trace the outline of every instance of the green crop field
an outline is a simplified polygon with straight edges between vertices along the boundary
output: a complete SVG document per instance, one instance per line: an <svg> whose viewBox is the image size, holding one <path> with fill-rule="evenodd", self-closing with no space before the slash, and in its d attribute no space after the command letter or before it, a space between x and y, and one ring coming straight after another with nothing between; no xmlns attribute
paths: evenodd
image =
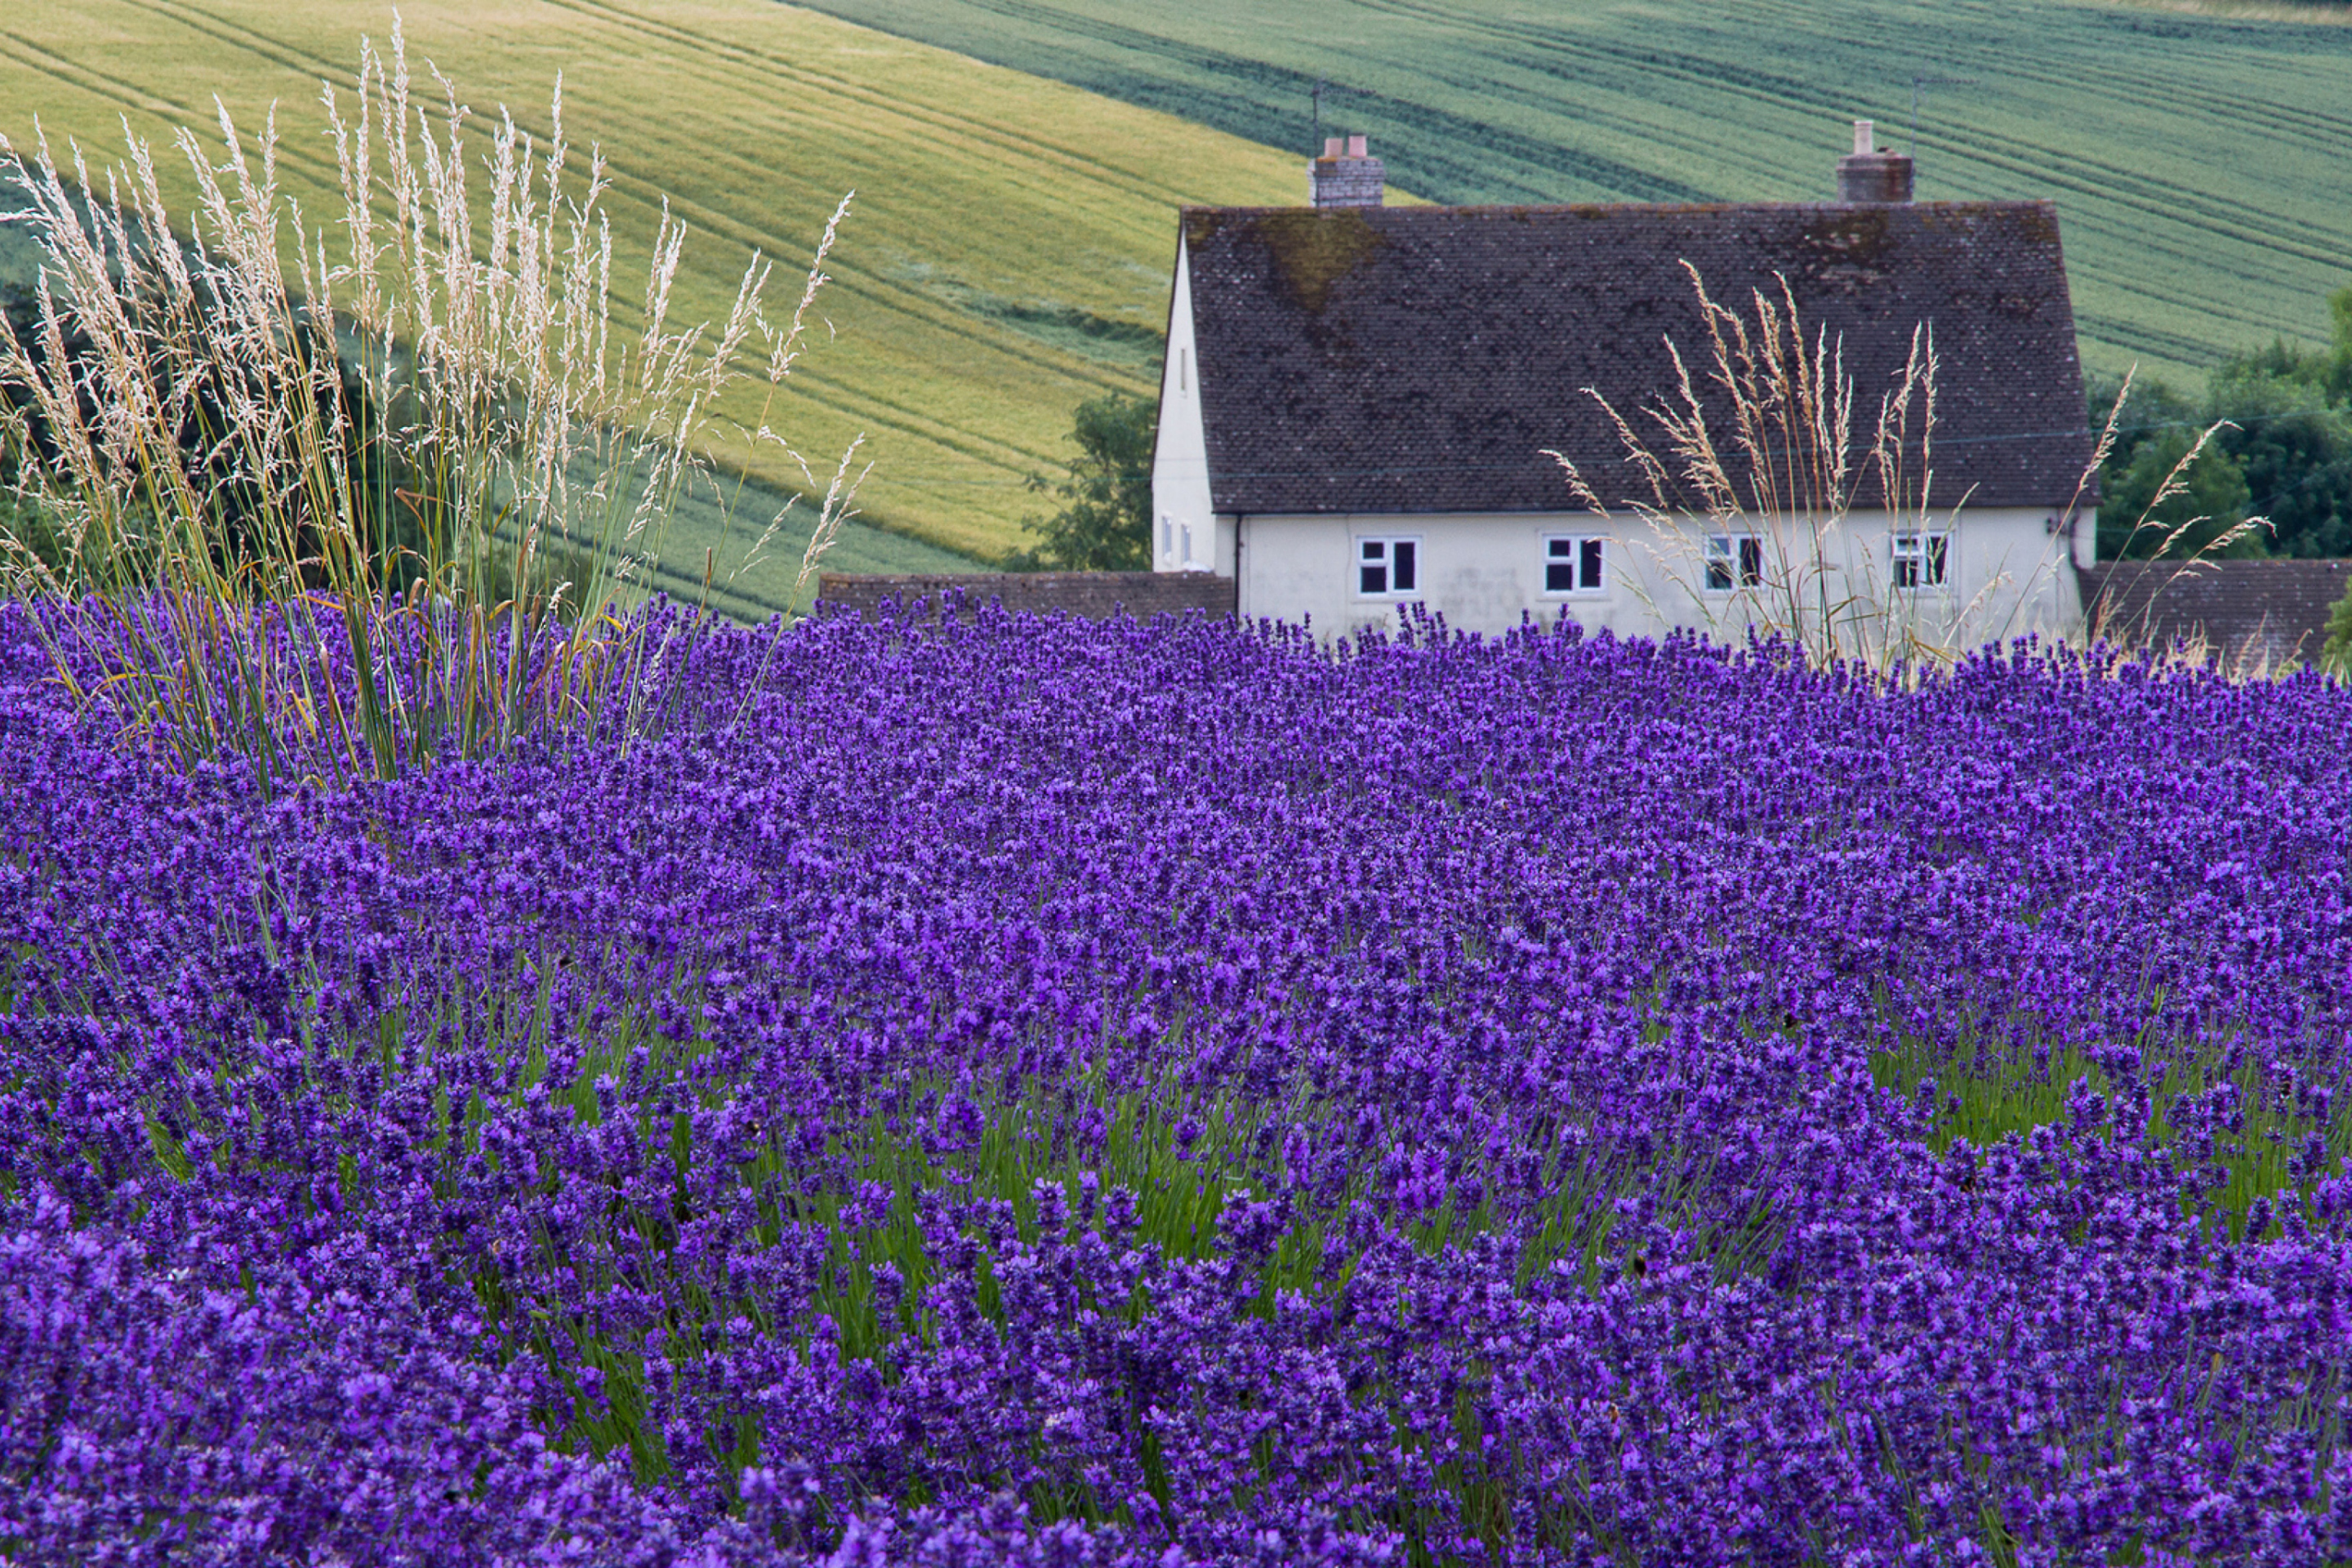
<svg viewBox="0 0 2352 1568"><path fill-rule="evenodd" d="M857 196L831 263L814 346L769 421L824 468L859 431L877 467L860 497L865 519L827 562L840 570L969 570L1020 541L1019 520L1051 506L1021 481L1066 461L1074 405L1108 389L1150 390L1156 377L1178 204L1297 200L1305 181L1299 159L1179 119L763 0L411 0L400 7L413 59L432 58L477 112L470 151L485 155L498 105L543 136L553 81L562 72L566 132L582 151L597 142L611 165L616 259L636 269L618 289L626 302L642 298L644 260L663 195L691 226L673 319L722 318L752 248L779 259L781 305L787 312L824 220L845 191ZM0 132L25 146L37 120L61 154L69 136L103 159L120 154L122 121L163 142L178 123L209 129L216 93L251 132L278 104L281 176L312 216L341 212L319 84L350 82L362 34L387 37L393 6L333 0L288 7L247 0L26 0L0 9ZM677 519L664 555L676 580L699 579L709 548L723 580L749 533L721 545L716 508L698 503ZM781 602L799 563L800 544L788 530L725 603L740 614ZM760 388L723 411L748 424L759 417ZM743 509L754 533L774 507L756 491ZM771 460L754 477L773 485L798 478ZM716 454L740 462L749 445Z"/></svg>
<svg viewBox="0 0 2352 1568"><path fill-rule="evenodd" d="M1796 199L1827 195L1846 117L1874 116L1890 143L1906 143L1915 75L1923 78L1917 142L1923 198L2052 195L2061 204L2088 363L2181 374L2271 336L2314 340L2352 258L2352 29L2280 15L1938 0L1765 0L1726 10L1625 3L1556 7L1444 0L1320 0L1314 5L1219 0L1151 9L1102 0L823 0L824 14L760 0L426 0L402 7L414 55L437 62L485 116L502 104L543 133L549 87L563 72L568 130L610 160L618 257L641 258L664 194L692 227L677 301L688 319L721 315L751 248L799 267L838 196L856 189L814 348L770 421L821 462L862 431L877 466L832 565L880 571L971 568L1021 540L1019 520L1050 506L1022 481L1065 460L1074 405L1106 389L1147 390L1158 356L1176 205L1298 200L1313 81L1328 78L1325 129L1369 132L1399 184L1441 200ZM0 13L0 132L23 143L35 123L110 157L125 118L144 136L210 121L215 93L248 125L278 104L284 178L314 214L334 209L318 83L348 79L361 33L386 34L391 7L344 0L286 8L244 0L30 0ZM687 507L666 551L672 584L699 579L707 552L721 580L794 474L739 443L716 456L751 466L752 487L729 536L713 505ZM789 527L725 601L744 615L782 600L801 551ZM722 411L751 422L757 394Z"/></svg>
<svg viewBox="0 0 2352 1568"><path fill-rule="evenodd" d="M671 517L652 584L679 598L704 602L738 620L757 621L787 604L793 592L816 509L787 489L740 472L719 471L681 495ZM850 522L824 558L825 568L843 572L929 573L969 571L976 564L970 556L910 535ZM13 291L29 291L41 263L41 251L32 234L21 225L0 224L0 300ZM759 535L781 511L785 520L762 550L755 550ZM595 476L584 470L578 478L583 485L593 484Z"/></svg>
<svg viewBox="0 0 2352 1568"><path fill-rule="evenodd" d="M2352 280L2352 28L2286 12L2202 14L2030 0L1763 0L1706 6L1646 0L1207 0L1150 8L1118 0L814 0L835 15L1190 118L1259 142L1310 148L1310 88L1326 78L1325 128L1368 132L1396 182L1442 202L1827 199L1851 118L1876 119L1884 145L1907 146L1915 76L1920 83L1918 193L1922 199L2052 197L2059 204L2086 362L2110 372L2131 363L2174 375L2274 337L2315 341L2326 331L2326 292Z"/></svg>

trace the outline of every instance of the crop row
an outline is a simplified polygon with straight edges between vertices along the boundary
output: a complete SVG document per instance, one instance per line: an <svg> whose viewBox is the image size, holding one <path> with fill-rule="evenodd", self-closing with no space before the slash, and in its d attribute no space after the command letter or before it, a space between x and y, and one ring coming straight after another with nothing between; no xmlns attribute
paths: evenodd
<svg viewBox="0 0 2352 1568"><path fill-rule="evenodd" d="M2053 198L2063 218L2085 363L2113 375L2133 362L2176 377L2278 337L2306 339L2317 330L2316 302L2336 285L2341 178L2335 173L2352 34L2314 19L2198 16L2126 5L1895 4L1884 0L1754 5L1718 15L1680 15L1666 27L1638 5L1511 14L1454 0L1353 0L1340 6L1218 0L1145 16L1109 0L820 0L819 10L1155 108L1276 147L1309 148L1317 83L1325 128L1367 132L1397 184L1437 202L1829 200L1846 120L1875 119L1883 146L1917 147L1921 200ZM2272 106L2258 125L2242 113L2249 100Z"/></svg>
<svg viewBox="0 0 2352 1568"><path fill-rule="evenodd" d="M1060 466L1076 403L1108 390L1146 391L1135 345L1066 330L1066 320L1156 335L1162 328L1179 204L1288 200L1303 186L1292 161L1171 119L762 0L723 0L684 9L591 0L493 4L402 8L421 94L438 94L425 62L436 62L476 110L462 153L480 200L483 162L503 107L542 149L551 141L550 92L560 72L576 177L600 154L615 233L617 330L633 332L646 288L645 257L665 209L693 229L673 290L678 321L722 322L754 251L790 274L805 264L835 203L856 190L809 354L772 407L740 390L721 401L714 456L788 491L813 488L798 466L751 436L765 424L785 433L824 480L842 448L862 431L878 465L863 500L868 521L833 564L909 572L964 569L1020 542L1028 474ZM37 118L61 158L78 139L98 165L119 153L123 125L165 143L181 124L211 129L215 94L235 112L250 145L273 104L282 136L275 173L306 213L341 212L338 168L317 102L323 81L345 95L361 36L384 42L390 8L347 0L291 11L243 0L179 5L100 0L37 30L0 24L0 134L29 149ZM688 515L671 542L680 583L699 584L708 546L724 576L749 540ZM800 549L780 543L738 589L757 606L786 604ZM173 210L189 211L190 182L169 154L158 162Z"/></svg>

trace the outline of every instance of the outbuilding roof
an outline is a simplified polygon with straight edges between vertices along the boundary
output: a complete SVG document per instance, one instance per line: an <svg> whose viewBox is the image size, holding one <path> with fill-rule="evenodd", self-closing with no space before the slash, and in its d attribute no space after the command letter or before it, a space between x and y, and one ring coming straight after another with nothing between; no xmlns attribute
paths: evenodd
<svg viewBox="0 0 2352 1568"><path fill-rule="evenodd" d="M1862 468L1884 393L1899 385L1916 325L1929 325L1937 359L1931 502L2060 508L2074 496L2092 450L2055 211L2048 202L1834 205L1187 209L1181 214L1213 509L1244 513L1559 511L1576 508L1549 448L1564 451L1611 503L1642 488L1591 386L1629 416L1675 391L1669 338L1699 376L1708 357L1706 330L1685 263L1696 268L1713 300L1750 318L1755 290L1779 300L1784 279L1808 333L1826 328L1855 384L1853 449ZM1722 433L1730 415L1719 394L1709 416Z"/></svg>
<svg viewBox="0 0 2352 1568"><path fill-rule="evenodd" d="M2162 651L2183 640L2230 667L2244 664L2280 668L2316 659L2325 645L2331 610L2352 588L2352 562L2326 559L2239 559L2235 560L2104 562L2077 574L2091 633L2127 646L2151 646Z"/></svg>

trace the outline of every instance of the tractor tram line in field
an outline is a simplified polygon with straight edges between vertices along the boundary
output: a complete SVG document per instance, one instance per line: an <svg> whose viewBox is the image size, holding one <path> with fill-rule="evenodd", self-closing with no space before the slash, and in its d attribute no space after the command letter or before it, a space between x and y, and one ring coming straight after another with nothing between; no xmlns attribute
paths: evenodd
<svg viewBox="0 0 2352 1568"><path fill-rule="evenodd" d="M1010 452L973 434L939 424L912 405L887 403L809 365L795 370L795 399L815 390L821 401L861 425L917 436L990 466L1012 482L1054 460L1044 447ZM835 260L828 270L841 292L861 297L879 308L907 313L935 328L960 334L978 347L1059 373L1066 372L1063 359L984 337L970 330L969 317L882 286L851 262ZM670 191L667 200L672 210L691 217L702 233L725 238L772 259L787 256L790 241L782 235L752 227L728 211ZM213 15L214 27L197 29L293 69L332 75L335 63L272 46L267 39ZM606 173L614 189L637 196L648 211L662 205L666 188L659 176L637 174L625 163L607 163ZM322 181L333 174L331 161L281 146L280 158L313 170ZM117 0L177 19L206 16L200 7L155 5L152 0ZM627 16L608 9L550 0L559 8L596 16ZM515 122L544 142L551 128L517 113ZM617 320L625 321L642 312L623 301ZM1122 384L1103 377L1098 386Z"/></svg>
<svg viewBox="0 0 2352 1568"><path fill-rule="evenodd" d="M2334 215L2349 198L2334 149L2352 118L2325 85L2352 67L2352 42L2335 30L2276 20L2161 16L2116 5L1974 9L1843 0L1827 6L1743 6L1733 23L1696 16L1653 29L1636 6L1591 8L1549 26L1437 0L1365 0L1331 8L1245 6L1222 0L1145 22L1095 0L824 1L832 13L1144 102L1194 100L1202 117L1269 141L1298 113L1291 106L1318 77L1344 86L1339 112L1378 132L1395 177L1439 201L1675 200L1689 195L1784 197L1785 148L1814 122L1881 108L1881 128L1895 133L1913 61L1970 79L1969 102L1932 104L1921 147L1935 156L1934 195L1990 181L1990 197L2061 194L2081 279L2141 302L2147 319L2131 341L2159 354L2150 371L2178 375L2273 336L2308 340L2311 300L2327 291L2340 256ZM2119 370L2128 345L2091 334L2085 353ZM2248 101L2277 105L2258 132L2242 110Z"/></svg>
<svg viewBox="0 0 2352 1568"><path fill-rule="evenodd" d="M866 517L946 548L919 564L974 563L1015 542L1029 475L1062 466L1075 402L1142 386L1159 325L1170 206L1190 200L1273 200L1297 184L1288 159L1114 102L803 13L748 2L649 13L614 5L492 6L537 18L528 42L494 46L498 99L525 103L517 124L543 139L547 115L528 109L571 49L581 67L566 82L568 128L600 142L612 163L616 230L626 242L653 228L662 195L695 231L677 288L680 305L700 316L722 316L740 271L730 244L784 258L796 250L768 215L804 213L810 234L844 189L859 193L830 268L837 289L780 411L814 466L863 430L878 465L860 498ZM347 74L331 15L269 13L218 0L194 9L103 0L68 26L6 50L14 101L102 102L104 110L43 109L44 125L105 153L118 110L137 128L212 120L205 92L171 90L200 70L242 110L314 100L316 80ZM415 56L447 55L452 27L475 36L496 16L428 2L404 8ZM306 133L280 148L281 174L311 210L336 203L334 176ZM721 451L779 483L805 488L798 469L736 437ZM968 184L964 198L932 212L915 177L939 169ZM128 35L179 40L181 46L90 54L83 41ZM763 394L737 386L720 406L748 426ZM1029 235L1053 214L1064 242L1040 254ZM601 74L602 59L637 61L625 79ZM174 195L186 182L166 156L160 171ZM640 312L616 300L615 321L635 324ZM383 22L353 9L354 28ZM646 112L674 100L684 113Z"/></svg>

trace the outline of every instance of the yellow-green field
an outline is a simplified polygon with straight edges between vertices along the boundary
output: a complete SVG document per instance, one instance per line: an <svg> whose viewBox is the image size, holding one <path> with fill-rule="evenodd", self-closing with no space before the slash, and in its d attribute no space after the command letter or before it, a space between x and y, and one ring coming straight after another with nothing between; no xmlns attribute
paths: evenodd
<svg viewBox="0 0 2352 1568"><path fill-rule="evenodd" d="M1829 200L1851 117L1876 119L1881 144L1909 150L1916 88L1918 193L1922 200L2048 198L2058 203L2084 362L2112 374L2129 364L2189 383L2224 356L2269 343L2326 341L2328 293L2352 280L2352 26L2315 25L2347 9L2211 1L2191 11L2084 0L1749 0L1712 5L1639 0L1206 0L1154 7L1122 0L812 0L843 17L1139 103L1182 105L1192 119L1261 142L1308 147L1311 89L1322 79L1325 120L1369 136L1394 178L1438 202Z"/></svg>
<svg viewBox="0 0 2352 1568"><path fill-rule="evenodd" d="M692 226L672 318L721 318L752 248L803 268L834 203L854 187L856 202L831 262L815 342L772 424L817 461L864 431L876 468L860 498L868 529L845 540L841 565L931 571L975 564L1022 541L1019 520L1048 507L1022 479L1065 462L1074 405L1108 389L1150 391L1157 370L1178 204L1300 201L1302 159L1153 111L764 0L411 0L400 7L412 62L430 58L485 118L505 104L526 129L545 135L551 87L562 73L566 132L576 145L600 144L611 168L617 257L635 269L621 296L636 300L662 196ZM313 216L341 211L319 84L348 85L362 34L387 38L392 7L332 0L293 6L238 0L22 0L0 10L0 132L24 145L37 118L58 150L68 136L109 159L121 148L121 121L162 142L178 123L209 128L215 93L250 128L278 103L283 178ZM780 601L800 552L787 537L759 582L737 584L743 609ZM666 555L699 572L711 513L698 508L675 526ZM729 414L756 418L760 388ZM489 125L477 121L473 152L487 153ZM794 480L768 458L761 478Z"/></svg>

